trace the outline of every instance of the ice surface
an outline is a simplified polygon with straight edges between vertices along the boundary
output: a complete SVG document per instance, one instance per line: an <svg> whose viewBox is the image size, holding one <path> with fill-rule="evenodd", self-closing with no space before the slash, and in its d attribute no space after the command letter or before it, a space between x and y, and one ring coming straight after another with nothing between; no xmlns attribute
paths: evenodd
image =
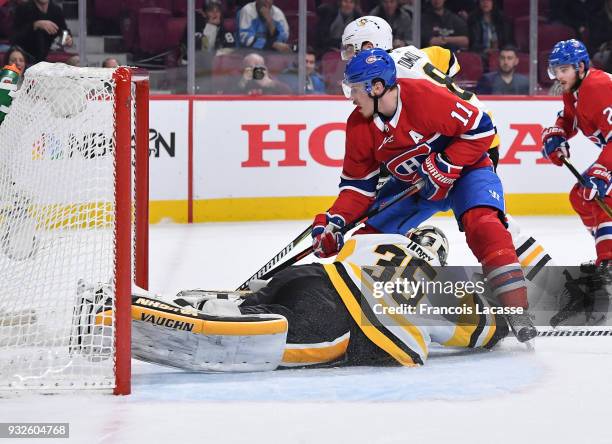
<svg viewBox="0 0 612 444"><path fill-rule="evenodd" d="M252 374L194 374L133 361L133 394L127 398L100 394L12 395L0 401L0 421L71 422L71 442L86 443L186 442L191 443L258 442L265 443L361 442L378 443L537 443L611 443L608 402L612 399L612 337L539 338L534 353L510 338L492 352L434 349L424 368L351 368L283 371ZM306 221L233 223L191 225L158 224L151 229L151 289L166 295L186 288L232 289L238 286L307 225ZM517 217L523 232L533 235L559 264L575 264L593 258L593 242L576 217ZM452 219L438 218L432 221L445 231L451 244L449 264L477 264Z"/></svg>

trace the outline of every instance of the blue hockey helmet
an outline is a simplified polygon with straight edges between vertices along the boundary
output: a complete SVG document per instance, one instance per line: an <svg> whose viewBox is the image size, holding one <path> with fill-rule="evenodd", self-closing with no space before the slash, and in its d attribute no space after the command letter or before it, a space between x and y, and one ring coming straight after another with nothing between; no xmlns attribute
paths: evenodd
<svg viewBox="0 0 612 444"><path fill-rule="evenodd" d="M584 63L585 72L589 67L590 61L587 49L583 43L575 39L571 39L569 40L559 41L553 48L549 56L548 74L551 79L555 78L554 69L559 66L566 65L573 65L576 70L578 70L580 61Z"/></svg>
<svg viewBox="0 0 612 444"><path fill-rule="evenodd" d="M395 62L385 50L378 48L374 48L361 51L349 61L345 68L344 79L342 84L344 93L347 98L350 98L352 89L358 86L362 88L370 96L372 89L372 83L376 80L380 80L384 83L385 89L392 88L397 82Z"/></svg>

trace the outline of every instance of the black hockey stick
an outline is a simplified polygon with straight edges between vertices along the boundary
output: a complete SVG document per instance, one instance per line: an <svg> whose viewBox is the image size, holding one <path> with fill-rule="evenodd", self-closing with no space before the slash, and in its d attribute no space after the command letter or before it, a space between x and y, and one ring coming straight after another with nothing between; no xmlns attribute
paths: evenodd
<svg viewBox="0 0 612 444"><path fill-rule="evenodd" d="M312 225L310 225L301 233L256 272L237 288L237 291L245 290L248 289L248 284L253 280L262 278L266 272L267 272L293 249L298 244L303 240L310 234L312 229Z"/></svg>
<svg viewBox="0 0 612 444"><path fill-rule="evenodd" d="M380 206L370 210L358 217L352 222L343 227L339 232L343 235L369 219L403 199L415 194L422 187L422 182L417 182L417 183L398 194L388 201ZM279 272L285 269L306 257L313 252L313 246L311 245L294 256L265 273L259 278L266 280L270 278ZM246 284L245 288L248 288L248 283L250 280L245 283Z"/></svg>
<svg viewBox="0 0 612 444"><path fill-rule="evenodd" d="M565 156L559 156L564 164L572 173L583 187L587 187L586 181L580 173L570 162ZM595 195L595 201L600 207L608 216L612 218L612 209L606 204L601 196Z"/></svg>

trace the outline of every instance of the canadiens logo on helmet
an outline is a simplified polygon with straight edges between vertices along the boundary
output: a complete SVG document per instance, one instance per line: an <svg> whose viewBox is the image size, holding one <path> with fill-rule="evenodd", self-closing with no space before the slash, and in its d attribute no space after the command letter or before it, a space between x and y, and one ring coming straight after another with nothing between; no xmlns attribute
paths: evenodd
<svg viewBox="0 0 612 444"><path fill-rule="evenodd" d="M372 55L368 57L367 57L365 61L368 65L369 64L375 63L377 59L376 56Z"/></svg>

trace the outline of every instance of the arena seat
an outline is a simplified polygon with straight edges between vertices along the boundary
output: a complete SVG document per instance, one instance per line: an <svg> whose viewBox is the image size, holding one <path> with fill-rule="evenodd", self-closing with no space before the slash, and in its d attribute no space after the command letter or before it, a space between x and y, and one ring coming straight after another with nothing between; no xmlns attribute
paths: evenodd
<svg viewBox="0 0 612 444"><path fill-rule="evenodd" d="M482 76L484 70L482 59L480 54L468 51L462 51L456 53L457 58L460 65L461 69L455 77L458 83L467 86L473 87Z"/></svg>
<svg viewBox="0 0 612 444"><path fill-rule="evenodd" d="M558 41L570 39L575 37L575 33L574 29L568 26L560 24L540 24L538 31L538 51L550 50Z"/></svg>
<svg viewBox="0 0 612 444"><path fill-rule="evenodd" d="M529 16L529 0L503 0L503 11L506 16L511 19L515 19L524 16ZM538 14L541 16L547 16L549 11L549 0L538 0Z"/></svg>
<svg viewBox="0 0 612 444"><path fill-rule="evenodd" d="M102 19L118 20L124 10L125 1L121 0L94 0L94 17Z"/></svg>
<svg viewBox="0 0 612 444"><path fill-rule="evenodd" d="M157 54L165 51L172 46L167 37L167 33L170 20L172 16L171 12L167 9L152 7L140 9L138 13L138 46L141 51L147 54Z"/></svg>

